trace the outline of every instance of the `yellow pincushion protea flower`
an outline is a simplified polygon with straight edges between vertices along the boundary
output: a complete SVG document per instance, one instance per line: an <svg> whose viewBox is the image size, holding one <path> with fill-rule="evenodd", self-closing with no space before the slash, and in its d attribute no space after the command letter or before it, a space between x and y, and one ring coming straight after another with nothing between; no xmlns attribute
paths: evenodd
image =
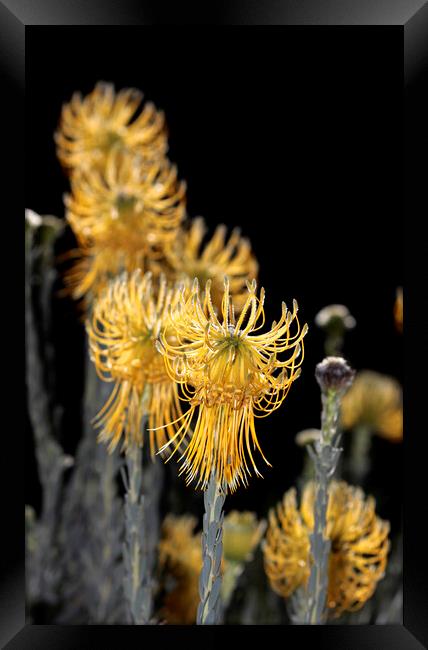
<svg viewBox="0 0 428 650"><path fill-rule="evenodd" d="M149 166L141 163L140 157L130 154L124 154L114 148L108 156L102 169L80 170L73 175L71 182L72 193L64 198L67 209L67 218L81 246L75 255L79 258L75 269L71 270L68 279L75 297L81 297L91 290L96 294L106 285L107 281L121 270L131 272L138 268L146 270L146 260L162 257L164 247L174 240L185 214L185 183L178 181L176 168L166 161L154 163Z"/></svg>
<svg viewBox="0 0 428 650"><path fill-rule="evenodd" d="M167 137L163 112L157 111L152 103L146 103L140 114L136 116L143 97L142 93L132 88L122 90L116 93L112 84L100 82L95 87L93 91L83 98L79 92L74 93L70 102L63 106L59 128L55 135L58 158L65 168L71 170L82 168L90 169L102 164L112 147L117 146L137 152L146 160L155 160L163 157L167 149Z"/></svg>
<svg viewBox="0 0 428 650"><path fill-rule="evenodd" d="M152 454L167 441L167 436L173 435L174 430L170 423L182 415L176 383L171 380L166 371L164 360L155 347L155 342L161 330L166 328L166 339L168 339L169 310L174 308L184 287L168 288L164 276L154 283L149 272L143 275L137 270L130 277L125 274L113 281L94 303L91 322L87 324L91 356L98 374L102 380L114 383L113 391L96 419L96 425L102 429L98 439L109 443L109 450L113 450L122 439L124 449L133 444L141 445L143 441L142 422L144 415L148 415L150 431L150 449Z"/></svg>
<svg viewBox="0 0 428 650"><path fill-rule="evenodd" d="M357 374L353 384L342 400L342 424L345 429L353 429L359 427L363 427L393 442L400 442L403 437L403 424L402 391L401 386L394 378L371 371L362 371Z"/></svg>
<svg viewBox="0 0 428 650"><path fill-rule="evenodd" d="M196 517L188 516L178 516L168 515L163 522L162 531L162 537L159 543L159 564L164 571L172 575L175 585L165 596L163 608L160 613L169 624L195 624L197 609L199 602L199 593L198 586L199 576L202 566L202 550L200 533L194 533L197 523Z"/></svg>
<svg viewBox="0 0 428 650"><path fill-rule="evenodd" d="M246 282L257 278L258 264L252 252L249 240L241 237L239 229L234 229L228 238L226 226L222 225L217 227L212 238L202 247L203 240L207 230L203 218L192 219L190 227L177 241L177 245L167 251L167 259L178 277L184 277L197 278L203 288L208 280L211 280L211 296L214 306L220 311L223 295L224 279L226 275L229 279L230 291L233 298L236 314L241 310L247 298Z"/></svg>
<svg viewBox="0 0 428 650"><path fill-rule="evenodd" d="M252 451L257 449L269 466L262 452L256 434L254 418L267 416L281 405L292 383L300 375L300 366L303 360L303 339L307 330L306 324L301 330L297 314L298 308L295 300L292 313L283 302L281 318L265 334L256 334L264 324L264 289L256 296L256 282L247 285L247 299L239 317L235 317L228 280L226 278L220 319L216 314L211 299L211 282L207 281L202 304L197 279L188 299L179 301L178 308L171 318L171 328L176 338L176 343L162 333L158 348L165 357L169 376L181 384L185 397L190 403L189 411L176 423L177 432L168 444L174 445L173 455L179 449L184 438L189 433L193 415L198 413L190 440L182 456L181 472L186 472L187 484L197 477L197 485L205 489L214 470L219 484L233 492L240 484L247 484L251 466L256 474L260 476ZM293 323L296 331L291 333Z"/></svg>
<svg viewBox="0 0 428 650"><path fill-rule="evenodd" d="M358 611L373 594L379 581L384 575L389 547L389 524L376 516L374 498L366 498L362 490L334 480L329 489L326 536L331 542L327 604L330 617L336 617L347 611ZM296 493L293 488L285 494L282 502L269 515L269 524L263 549L265 567L272 589L286 599L298 588L306 585L310 574L310 536L314 523L315 484L311 482L305 486L299 510L296 501Z"/></svg>

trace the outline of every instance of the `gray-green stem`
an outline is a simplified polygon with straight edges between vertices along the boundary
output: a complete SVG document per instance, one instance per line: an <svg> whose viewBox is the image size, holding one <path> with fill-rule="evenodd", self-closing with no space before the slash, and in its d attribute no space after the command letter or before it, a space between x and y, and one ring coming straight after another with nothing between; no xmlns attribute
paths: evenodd
<svg viewBox="0 0 428 650"><path fill-rule="evenodd" d="M341 354L343 346L344 341L344 337L342 333L338 334L337 333L333 334L327 334L324 347L325 352L326 356L336 356Z"/></svg>
<svg viewBox="0 0 428 650"><path fill-rule="evenodd" d="M142 493L142 451L137 445L133 445L128 448L126 455L127 477L123 476L126 490L125 499L125 520L126 534L124 548L124 555L125 569L124 586L131 622L137 625L144 625L149 624L152 611L152 588L147 547L147 535L144 508L144 497Z"/></svg>
<svg viewBox="0 0 428 650"><path fill-rule="evenodd" d="M223 509L225 498L225 489L217 482L214 470L204 494L205 513L203 519L202 545L203 563L199 581L200 602L197 613L197 625L219 624L221 620L221 585L222 581L221 574L221 567L223 546L222 542L224 514Z"/></svg>
<svg viewBox="0 0 428 650"><path fill-rule="evenodd" d="M339 417L340 395L336 390L331 389L322 394L322 402L321 433L320 440L315 443L313 448L307 447L314 463L315 475L314 530L310 537L310 546L312 562L307 591L307 606L304 623L309 624L323 624L325 620L328 580L330 542L325 536L327 517L328 495L328 488L331 478L335 471L341 450L335 446L337 442L337 425Z"/></svg>

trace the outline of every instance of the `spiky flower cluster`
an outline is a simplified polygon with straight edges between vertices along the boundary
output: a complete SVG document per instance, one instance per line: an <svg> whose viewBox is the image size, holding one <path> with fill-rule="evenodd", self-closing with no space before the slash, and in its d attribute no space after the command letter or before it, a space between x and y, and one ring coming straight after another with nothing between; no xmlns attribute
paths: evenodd
<svg viewBox="0 0 428 650"><path fill-rule="evenodd" d="M257 449L267 464L259 443L255 428L255 417L264 417L280 407L295 379L299 376L303 355L303 340L308 326L301 328L297 316L298 308L295 300L291 312L283 302L281 317L266 333L258 333L264 324L264 289L257 295L255 281L247 286L247 298L238 318L235 313L228 280L226 279L220 315L214 308L211 297L211 281L207 282L202 299L199 284L195 279L189 298L182 294L175 311L171 316L170 331L174 333L175 343L164 330L157 349L164 355L169 376L181 385L190 408L177 424L177 432L166 446L173 445L175 454L189 432L193 416L197 415L191 438L182 457L181 472L185 472L188 484L197 478L197 486L206 487L214 469L219 484L232 491L242 484L246 485L252 469L260 476L252 451Z"/></svg>
<svg viewBox="0 0 428 650"><path fill-rule="evenodd" d="M147 263L162 256L165 248L176 238L179 227L185 215L185 184L177 180L177 170L165 159L147 166L138 155L113 148L106 157L102 167L76 170L71 180L71 194L65 197L67 218L80 244L80 260L68 277L75 297L82 297L90 291L96 296L106 285L109 279L114 278L122 269L131 272L137 269L146 270Z"/></svg>
<svg viewBox="0 0 428 650"><path fill-rule="evenodd" d="M236 309L245 291L245 282L257 277L257 265L248 240L242 238L236 229L226 241L226 228L220 225L210 241L202 248L205 227L201 218L195 220L187 230L182 229L186 215L185 183L178 181L176 168L166 159L167 139L164 115L147 102L140 114L135 117L143 95L135 89L125 89L116 93L112 84L98 83L92 92L82 98L81 93L75 93L70 102L63 107L59 128L55 135L58 157L70 174L71 192L65 199L68 221L80 245L67 256L73 263L64 277L71 293L75 299L85 298L88 307L110 280L123 271L150 270L155 274L166 273L170 280L197 277L204 282L211 277L214 287L214 300L221 297L223 277L230 276L231 290L236 297Z"/></svg>
<svg viewBox="0 0 428 650"><path fill-rule="evenodd" d="M59 128L55 134L58 157L64 167L72 172L76 169L91 169L103 163L113 147L117 147L122 151L138 152L145 160L150 161L163 158L167 150L167 137L163 112L157 111L153 104L147 102L142 111L136 116L143 98L142 93L133 88L124 89L116 93L112 84L100 82L95 87L93 91L83 98L79 92L74 93L70 102L63 106Z"/></svg>
<svg viewBox="0 0 428 650"><path fill-rule="evenodd" d="M212 301L217 310L221 309L225 275L229 278L230 293L233 297L235 310L240 312L247 298L246 282L257 278L258 264L252 252L249 240L241 237L239 229L235 229L228 238L226 228L223 224L217 227L212 238L203 246L203 242L207 229L203 219L199 218L192 220L189 228L181 233L176 245L167 251L167 260L178 277L198 278L201 288L205 287L206 281L211 280L211 293Z"/></svg>
<svg viewBox="0 0 428 650"><path fill-rule="evenodd" d="M150 448L152 454L167 442L167 437L175 433L171 423L182 415L177 386L167 374L163 357L156 349L156 341L162 330L167 340L175 341L169 330L170 311L178 302L184 287L168 287L164 276L154 282L149 272L144 275L137 271L130 276L123 275L112 282L95 303L91 320L87 325L92 360L101 379L114 383L114 388L108 400L97 417L96 423L101 429L100 440L107 441L112 451L122 438L124 448L132 444L142 445L143 439L142 421L144 415L148 415L150 432Z"/></svg>
<svg viewBox="0 0 428 650"><path fill-rule="evenodd" d="M264 322L264 289L257 297L255 281L258 267L249 243L236 228L228 237L225 226L218 226L210 240L204 241L206 230L202 217L185 226L185 184L178 180L175 167L166 159L166 134L163 115L148 103L137 118L133 117L143 97L131 88L115 93L112 84L98 84L86 98L76 94L64 108L56 138L61 163L70 171L71 193L65 197L67 217L80 247L69 255L76 260L66 278L75 298L85 298L91 313L88 328L91 355L100 377L115 384L110 397L96 420L101 430L100 439L107 441L111 450L122 440L125 447L142 442L142 416L148 414L152 452L160 445L162 452L181 453L188 483L197 477L197 485L206 487L213 468L219 481L231 490L247 482L252 470L259 474L254 457L255 448L263 455L255 431L254 417L263 417L279 407L300 371L306 327L300 329L295 302L291 312L284 305L280 319L266 334L256 334ZM179 290L176 283L197 279L192 291ZM189 402L187 412L182 413L180 399ZM141 275L150 270L158 284L148 275Z"/></svg>
<svg viewBox="0 0 428 650"><path fill-rule="evenodd" d="M331 541L328 581L327 606L331 617L336 617L346 611L357 611L372 596L379 580L383 577L387 561L389 525L376 515L374 498L366 498L361 489L350 486L343 482L333 481L329 489L326 536ZM314 526L314 510L315 484L311 481L306 486L298 509L295 489L288 490L282 501L269 515L269 525L264 546L264 556L265 568L272 588L280 595L287 599L298 587L305 587L310 573L310 535Z"/></svg>

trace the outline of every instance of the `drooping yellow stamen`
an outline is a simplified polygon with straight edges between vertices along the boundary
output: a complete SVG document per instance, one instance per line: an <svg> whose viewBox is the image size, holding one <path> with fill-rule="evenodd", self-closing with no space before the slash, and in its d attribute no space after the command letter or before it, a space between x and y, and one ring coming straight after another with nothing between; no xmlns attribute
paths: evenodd
<svg viewBox="0 0 428 650"><path fill-rule="evenodd" d="M182 417L177 385L168 375L163 357L156 349L156 340L161 330L168 326L170 308L175 306L183 287L168 288L164 276L154 283L149 272L144 275L137 271L130 276L125 274L113 281L95 302L91 321L87 326L91 356L101 380L115 382L112 394L96 418L96 425L101 428L100 439L109 443L109 449L113 450L122 439L125 448L132 444L142 445L143 441L142 421L144 415L148 415L150 434L150 448L152 455L176 432L170 422Z"/></svg>

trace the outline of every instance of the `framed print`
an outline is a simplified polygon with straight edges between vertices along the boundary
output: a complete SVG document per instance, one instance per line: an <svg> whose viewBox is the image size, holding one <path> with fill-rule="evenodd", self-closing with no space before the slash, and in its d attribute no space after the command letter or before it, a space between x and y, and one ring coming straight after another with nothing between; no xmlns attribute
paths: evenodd
<svg viewBox="0 0 428 650"><path fill-rule="evenodd" d="M24 384L11 334L15 336L16 255L5 256L5 310L8 392L5 407L5 512L2 594L2 640L6 648L93 647L107 636L108 647L160 637L186 642L210 625L209 644L220 642L224 634L263 636L284 625L284 643L312 642L327 648L421 648L427 643L424 514L423 354L420 280L425 256L422 224L425 180L424 148L428 10L423 2L366 3L328 2L323 5L237 2L214 8L210 18L153 3L80 6L42 2L36 8L12 1L0 3L5 96L9 215L15 214L25 157ZM21 140L25 89L25 145Z"/></svg>

